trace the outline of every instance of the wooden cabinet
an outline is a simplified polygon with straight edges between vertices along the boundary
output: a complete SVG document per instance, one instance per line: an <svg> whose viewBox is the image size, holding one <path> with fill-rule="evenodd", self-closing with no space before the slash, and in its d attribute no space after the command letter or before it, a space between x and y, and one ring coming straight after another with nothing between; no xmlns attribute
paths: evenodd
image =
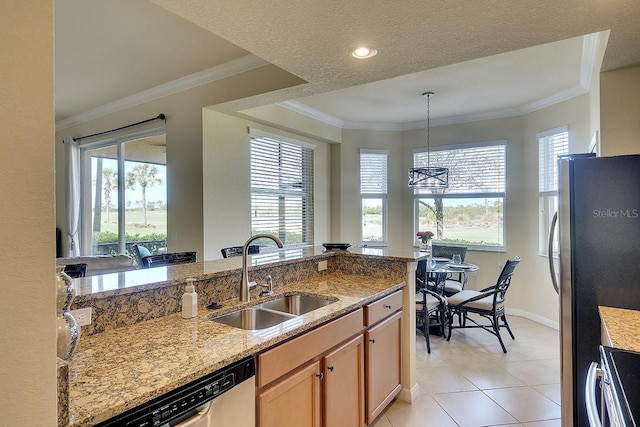
<svg viewBox="0 0 640 427"><path fill-rule="evenodd" d="M258 403L258 418L260 427L321 427L321 404L320 383L321 379L320 362L318 361L310 364L281 380L274 385L258 393L257 399Z"/></svg>
<svg viewBox="0 0 640 427"><path fill-rule="evenodd" d="M258 355L257 384L258 382L257 405L259 427L305 427L309 426L340 427L364 427L364 373L363 310L359 309Z"/></svg>
<svg viewBox="0 0 640 427"><path fill-rule="evenodd" d="M397 308L401 306L401 291L391 295L389 300L375 306L373 312L379 312L381 307L388 311L382 321L370 327L365 333L366 408L366 420L367 424L372 422L398 394L401 390L402 372L402 312ZM377 322L382 316L366 316ZM400 306L394 303L388 304L400 299ZM365 313L370 310L365 309Z"/></svg>
<svg viewBox="0 0 640 427"><path fill-rule="evenodd" d="M257 356L257 414L258 427L362 427L372 422L401 390L402 320L402 291L398 291L359 309L266 351Z"/></svg>
<svg viewBox="0 0 640 427"><path fill-rule="evenodd" d="M360 335L332 351L323 358L324 388L323 396L324 400L324 410L323 415L325 427L360 427L364 425L364 352L363 337Z"/></svg>

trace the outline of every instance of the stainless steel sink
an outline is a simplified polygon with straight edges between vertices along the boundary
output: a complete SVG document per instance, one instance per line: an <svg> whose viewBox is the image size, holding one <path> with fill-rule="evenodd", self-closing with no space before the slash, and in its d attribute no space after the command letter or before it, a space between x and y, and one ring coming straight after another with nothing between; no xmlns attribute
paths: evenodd
<svg viewBox="0 0 640 427"><path fill-rule="evenodd" d="M280 312L293 314L294 315L302 315L309 312L328 305L334 302L334 300L303 294L297 294L293 295L285 296L260 304L259 307Z"/></svg>
<svg viewBox="0 0 640 427"><path fill-rule="evenodd" d="M267 310L263 310L259 308L247 308L212 319L211 320L233 327L248 330L259 330L274 326L290 319L295 318L295 316L283 313L279 313Z"/></svg>

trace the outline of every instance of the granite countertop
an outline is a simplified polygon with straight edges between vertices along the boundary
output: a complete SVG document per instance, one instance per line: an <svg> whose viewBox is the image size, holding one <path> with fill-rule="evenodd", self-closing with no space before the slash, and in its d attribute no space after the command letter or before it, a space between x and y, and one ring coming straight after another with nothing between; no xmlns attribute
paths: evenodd
<svg viewBox="0 0 640 427"><path fill-rule="evenodd" d="M241 303L237 300L223 301L223 309L211 311L199 307L198 317L184 320L179 313L103 333L83 337L69 366L70 383L69 390L69 419L72 426L88 426L105 420L249 355L253 355L280 342L344 314L403 287L405 283L395 283L390 279L348 274L333 273L320 278L315 278L276 287L276 296L299 292L334 298L336 302L270 328L254 331L236 329L207 319L257 302Z"/></svg>
<svg viewBox="0 0 640 427"><path fill-rule="evenodd" d="M112 296L116 294L124 295L165 286L172 286L183 283L186 278L202 279L225 275L234 270L240 270L242 266L242 257L232 257L232 258L213 260L146 269L133 270L75 279L76 293L76 302L84 297L96 298ZM411 249L403 251L396 251L385 248L367 248L353 247L345 251L327 251L320 247L304 247L268 252L250 256L248 260L249 268L278 264L293 264L310 257L320 258L341 255L374 259L384 258L389 260L416 261L426 258L426 253Z"/></svg>
<svg viewBox="0 0 640 427"><path fill-rule="evenodd" d="M640 325L640 311L636 310L624 309L601 306L599 306L600 316L605 329L612 343L613 347L625 350L640 352L640 328L637 326Z"/></svg>

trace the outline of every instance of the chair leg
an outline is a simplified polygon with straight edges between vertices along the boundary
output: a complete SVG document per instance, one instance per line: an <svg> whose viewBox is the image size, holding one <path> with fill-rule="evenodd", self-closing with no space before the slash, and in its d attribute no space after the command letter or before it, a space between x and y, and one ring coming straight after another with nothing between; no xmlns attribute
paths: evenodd
<svg viewBox="0 0 640 427"><path fill-rule="evenodd" d="M451 336L452 332L453 317L454 313L450 310L446 313L448 320L448 326L449 328L448 332L447 341L450 341Z"/></svg>
<svg viewBox="0 0 640 427"><path fill-rule="evenodd" d="M503 314L501 317L501 318L503 321L504 325L508 331L512 339L515 339L515 337L510 328L508 323L506 319L506 315Z"/></svg>
<svg viewBox="0 0 640 427"><path fill-rule="evenodd" d="M417 325L417 329L422 333L425 338L427 347L427 350L430 355L431 352L429 334L429 320L428 316L420 316L419 324Z"/></svg>
<svg viewBox="0 0 640 427"><path fill-rule="evenodd" d="M498 322L499 320L498 316L494 316L492 321L493 325L493 330L499 341L503 351L503 353L507 353L507 351L500 334L500 326Z"/></svg>

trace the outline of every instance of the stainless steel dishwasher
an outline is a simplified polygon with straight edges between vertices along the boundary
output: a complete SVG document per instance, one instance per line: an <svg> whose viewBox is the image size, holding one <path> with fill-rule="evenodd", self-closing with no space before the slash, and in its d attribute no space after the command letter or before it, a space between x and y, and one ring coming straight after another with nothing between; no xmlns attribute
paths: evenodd
<svg viewBox="0 0 640 427"><path fill-rule="evenodd" d="M134 427L221 427L225 426L244 427L255 427L255 362L253 357L248 357L139 406L97 425L103 427L111 426Z"/></svg>

